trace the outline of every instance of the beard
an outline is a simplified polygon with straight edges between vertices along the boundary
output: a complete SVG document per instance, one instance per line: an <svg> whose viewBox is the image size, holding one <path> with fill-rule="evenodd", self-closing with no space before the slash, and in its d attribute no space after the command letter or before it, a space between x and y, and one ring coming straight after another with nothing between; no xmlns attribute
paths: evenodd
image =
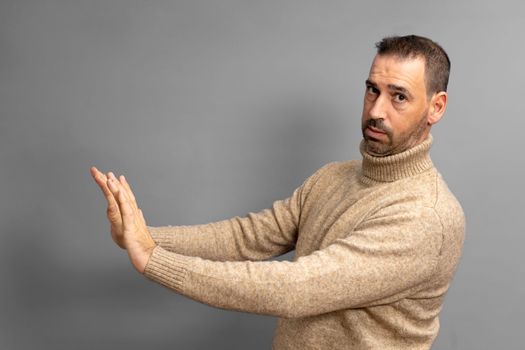
<svg viewBox="0 0 525 350"><path fill-rule="evenodd" d="M384 124L384 119L369 119L364 121L362 125L362 132L364 141L365 151L371 155L381 157L387 156L403 152L415 146L420 140L422 136L427 130L427 112L425 112L418 122L409 130L401 134L396 135L393 130L393 129ZM368 136L365 132L366 128L370 126L385 133L388 141L381 140Z"/></svg>

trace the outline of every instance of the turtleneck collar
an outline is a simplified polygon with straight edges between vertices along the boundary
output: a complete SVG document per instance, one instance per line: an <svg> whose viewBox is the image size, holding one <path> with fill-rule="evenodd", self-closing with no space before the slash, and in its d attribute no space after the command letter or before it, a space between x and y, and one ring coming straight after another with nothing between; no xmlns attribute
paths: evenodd
<svg viewBox="0 0 525 350"><path fill-rule="evenodd" d="M426 140L414 147L403 152L389 156L383 157L372 156L364 150L364 141L361 141L360 147L360 151L363 157L362 164L362 172L361 177L364 182L391 182L416 175L428 170L434 166L430 158L429 151L433 139L430 133Z"/></svg>

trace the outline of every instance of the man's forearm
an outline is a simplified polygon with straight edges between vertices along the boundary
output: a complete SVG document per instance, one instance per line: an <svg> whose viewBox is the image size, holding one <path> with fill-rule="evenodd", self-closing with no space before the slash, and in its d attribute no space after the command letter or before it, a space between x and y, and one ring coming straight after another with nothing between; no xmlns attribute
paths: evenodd
<svg viewBox="0 0 525 350"><path fill-rule="evenodd" d="M195 300L220 308L290 318L305 317L339 310L391 302L413 294L433 273L442 242L441 225L430 208L417 216L403 220L396 228L375 219L363 228L321 250L293 261L235 262L218 262L169 252L159 247L155 248L145 271L145 276ZM371 251L375 254L362 254Z"/></svg>
<svg viewBox="0 0 525 350"><path fill-rule="evenodd" d="M194 256L216 261L262 260L284 254L295 247L303 202L311 188L329 166L325 166L314 173L287 199L274 202L272 207L257 213L251 213L244 217L238 217L205 225L177 226L149 227L150 233L157 244L169 251L188 256Z"/></svg>
<svg viewBox="0 0 525 350"><path fill-rule="evenodd" d="M291 199L275 202L271 209L267 209L257 213L251 213L244 217L239 217L203 225L179 226L147 227L155 242L166 250L188 256L194 256L217 261L262 260L283 254L292 249L296 240L297 224L297 209L291 209Z"/></svg>

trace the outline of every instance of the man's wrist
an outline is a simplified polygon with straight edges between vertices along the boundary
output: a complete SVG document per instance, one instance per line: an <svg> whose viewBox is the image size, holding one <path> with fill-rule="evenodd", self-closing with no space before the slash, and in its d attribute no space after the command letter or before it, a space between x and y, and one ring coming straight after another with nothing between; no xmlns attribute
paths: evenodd
<svg viewBox="0 0 525 350"><path fill-rule="evenodd" d="M154 250L157 246L156 244L153 245L145 249L141 249L140 251L134 252L128 251L129 253L130 259L137 272L144 274L144 272Z"/></svg>

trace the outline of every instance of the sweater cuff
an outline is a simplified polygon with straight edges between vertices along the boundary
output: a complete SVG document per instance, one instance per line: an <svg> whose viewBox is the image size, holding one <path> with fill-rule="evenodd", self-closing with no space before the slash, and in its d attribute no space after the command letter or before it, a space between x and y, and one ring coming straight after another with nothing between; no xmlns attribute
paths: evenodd
<svg viewBox="0 0 525 350"><path fill-rule="evenodd" d="M167 251L158 245L153 251L144 271L144 276L173 290L179 293L182 292L188 271L187 272L188 261L189 257Z"/></svg>
<svg viewBox="0 0 525 350"><path fill-rule="evenodd" d="M165 226L157 227L147 226L148 231L153 240L159 245L164 246L162 247L169 245L173 234L183 230L183 226Z"/></svg>

